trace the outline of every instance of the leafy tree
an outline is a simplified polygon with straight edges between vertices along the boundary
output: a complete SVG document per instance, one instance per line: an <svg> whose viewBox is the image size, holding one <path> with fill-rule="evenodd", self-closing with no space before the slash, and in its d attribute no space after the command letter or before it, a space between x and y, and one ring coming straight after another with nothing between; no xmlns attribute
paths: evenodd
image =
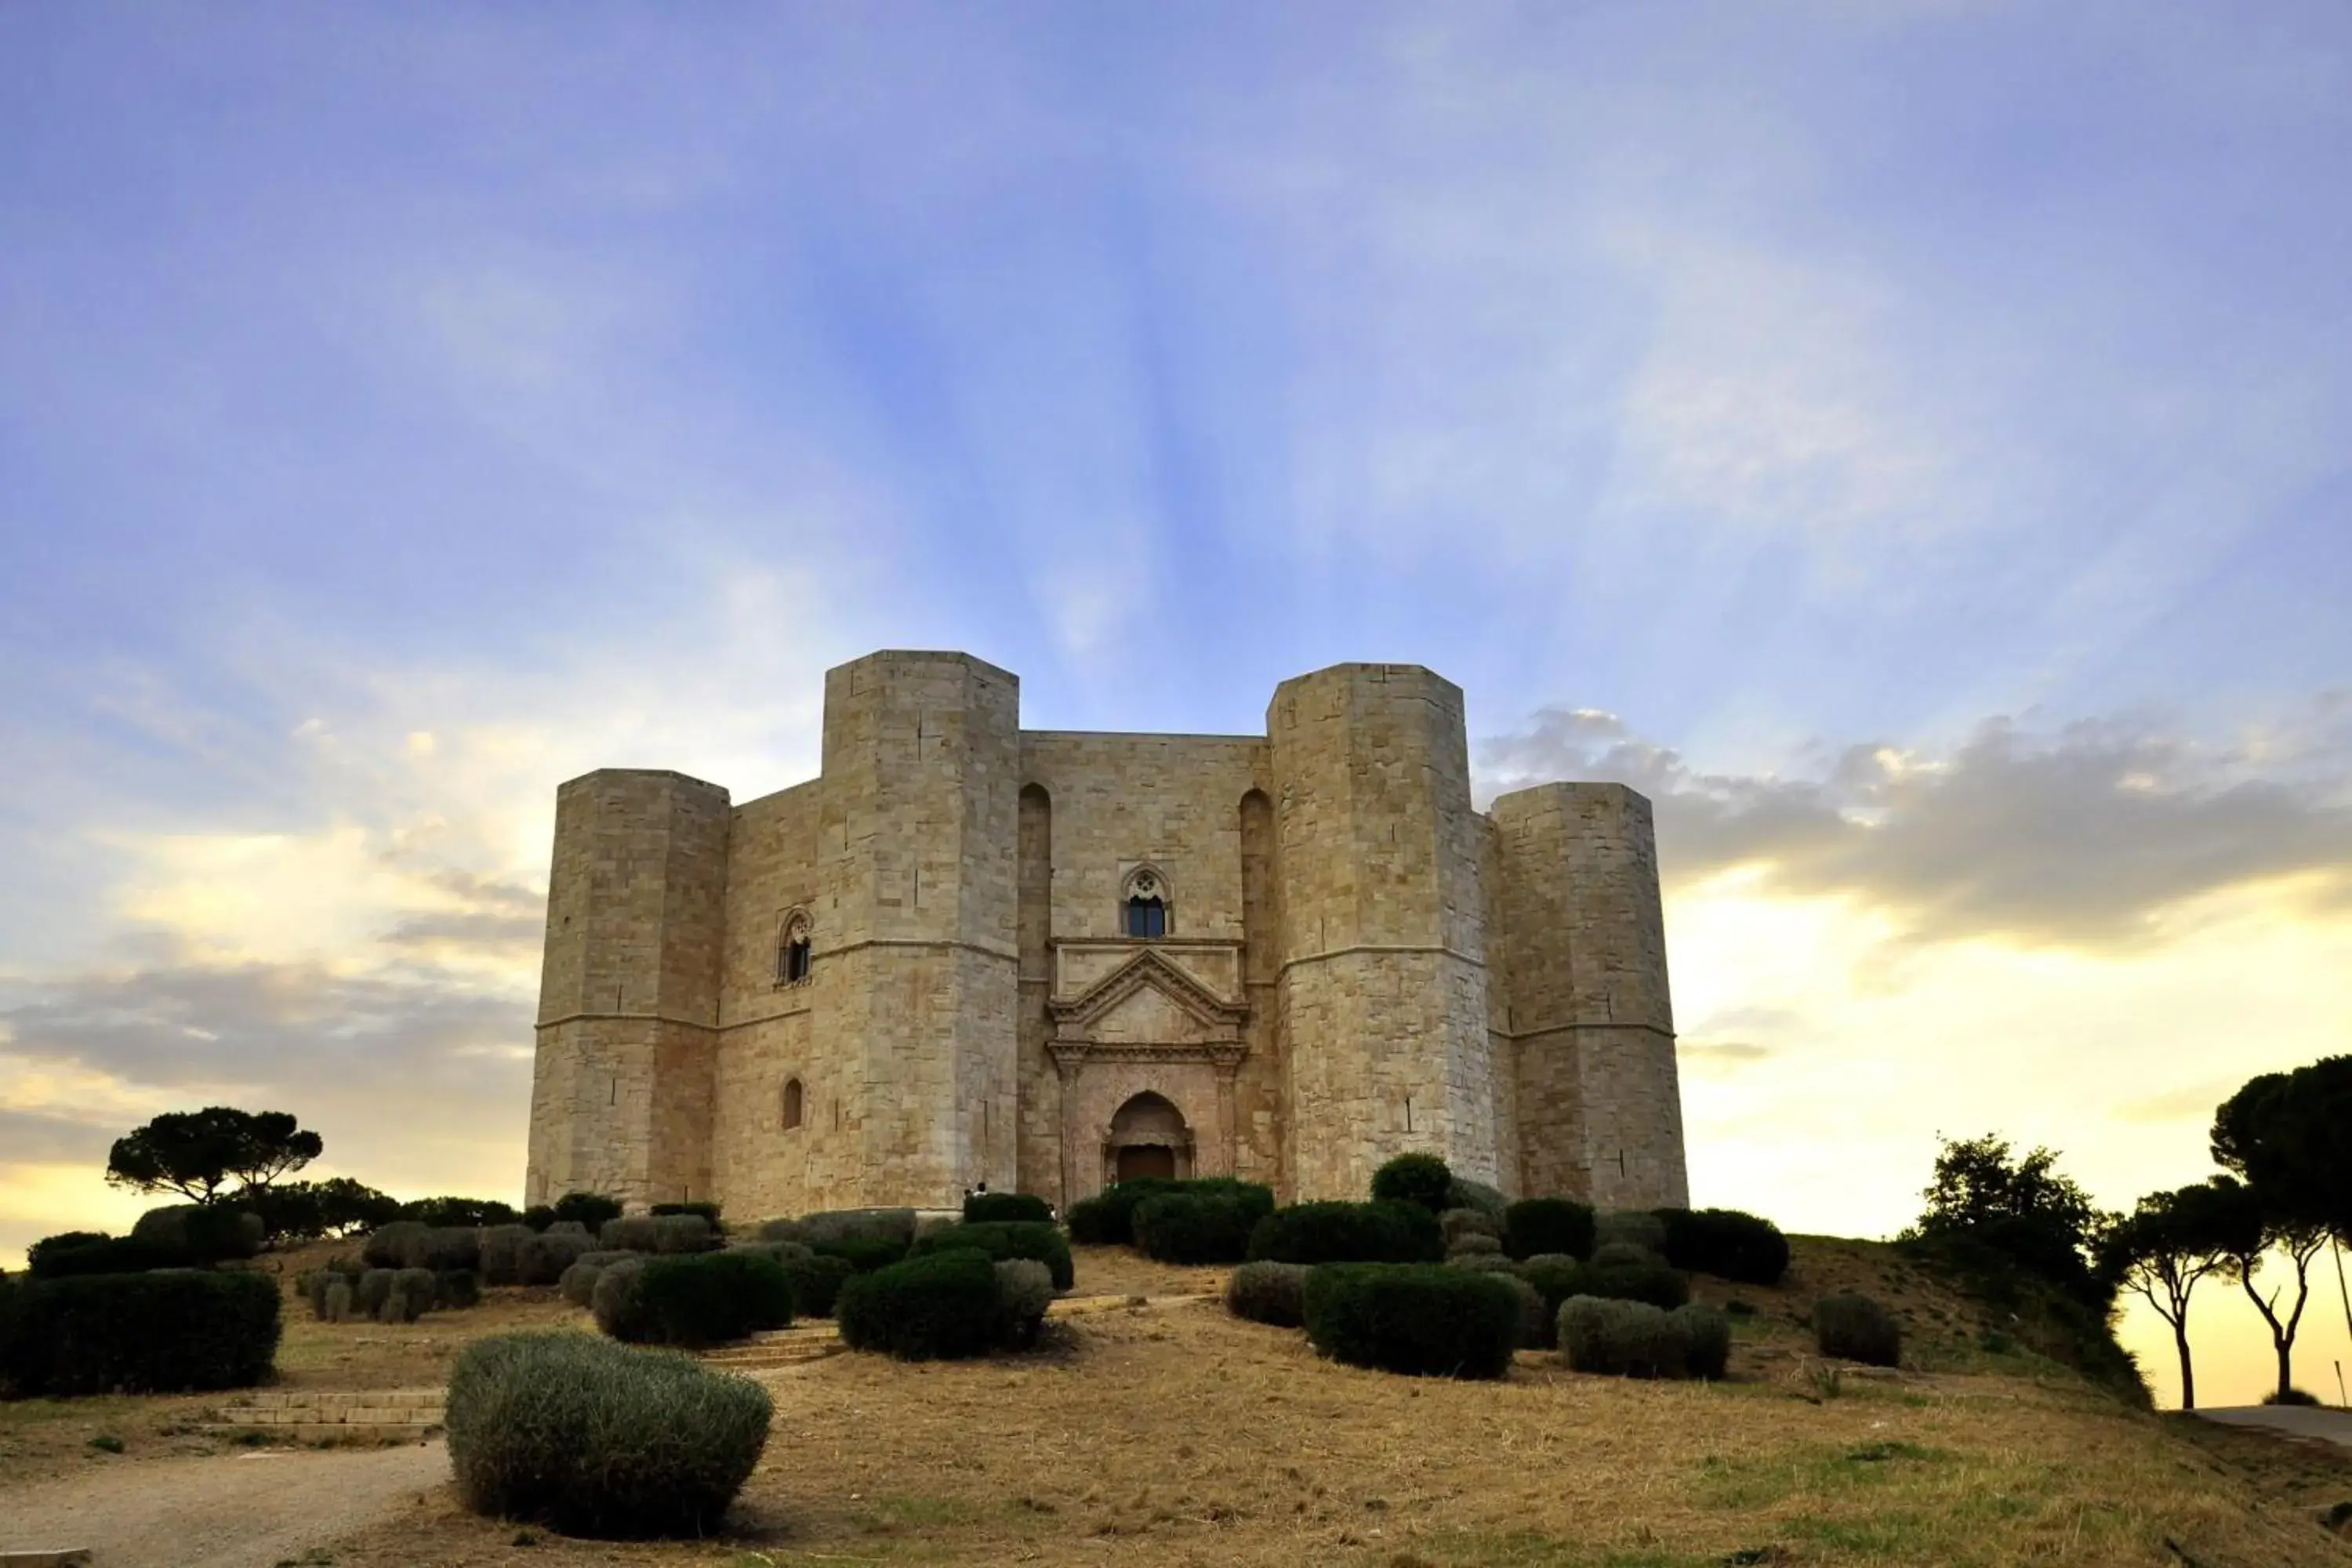
<svg viewBox="0 0 2352 1568"><path fill-rule="evenodd" d="M2172 1328L2179 1362L2183 1409L2195 1409L2195 1384L2187 1321L2190 1296L2197 1283L2210 1273L2229 1270L2241 1204L2229 1193L2211 1184L2149 1194L2105 1233L2101 1248L2101 1269L2107 1278L2142 1296Z"/></svg>
<svg viewBox="0 0 2352 1568"><path fill-rule="evenodd" d="M112 1144L107 1173L108 1182L145 1191L173 1191L200 1204L212 1203L226 1184L234 1182L248 1192L266 1189L281 1177L303 1167L323 1151L320 1135L299 1129L295 1116L280 1111L250 1112L228 1107L210 1107L199 1111L163 1113Z"/></svg>
<svg viewBox="0 0 2352 1568"><path fill-rule="evenodd" d="M272 1242L311 1239L327 1236L341 1237L376 1228L401 1216L400 1201L351 1178L338 1177L318 1183L298 1182L239 1193L233 1202L261 1217Z"/></svg>
<svg viewBox="0 0 2352 1568"><path fill-rule="evenodd" d="M2226 1176L2214 1179L2213 1189L2223 1195L2224 1211L2222 1273L2238 1282L2271 1330L2277 1362L2278 1393L2282 1399L2293 1393L2291 1360L2293 1348L2310 1292L2309 1266L2315 1254L2331 1238L2327 1226L2313 1219L2272 1207L2258 1191ZM2265 1295L2254 1277L2273 1252L2292 1268L2294 1273L2292 1306L2281 1314L2285 1285L2273 1286Z"/></svg>
<svg viewBox="0 0 2352 1568"><path fill-rule="evenodd" d="M2298 1226L2299 1235L2316 1224L2338 1240L2352 1240L2352 1142L2340 1131L2352 1124L2352 1057L2330 1057L2292 1072L2258 1075L2217 1110L2210 1137L2212 1158L2254 1190L2266 1215ZM2347 1331L2352 1331L2352 1294L2344 1297Z"/></svg>
<svg viewBox="0 0 2352 1568"><path fill-rule="evenodd" d="M1907 1239L1958 1240L1995 1252L2010 1263L2056 1285L2088 1307L2103 1311L2113 1302L2113 1285L2090 1266L2112 1217L2100 1212L2077 1183L2055 1170L2057 1152L2042 1146L2017 1159L2007 1141L1990 1133L1970 1140L1942 1139L1931 1184L1922 1192L1927 1205Z"/></svg>

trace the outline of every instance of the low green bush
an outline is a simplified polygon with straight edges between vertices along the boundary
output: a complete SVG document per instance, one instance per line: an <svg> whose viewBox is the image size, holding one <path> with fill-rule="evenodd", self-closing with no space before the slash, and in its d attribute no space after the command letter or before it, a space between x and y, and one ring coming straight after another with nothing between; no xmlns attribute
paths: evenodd
<svg viewBox="0 0 2352 1568"><path fill-rule="evenodd" d="M1454 1176L1443 1158L1424 1152L1410 1152L1393 1157L1376 1169L1370 1184L1370 1195L1373 1200L1412 1203L1435 1215L1447 1208Z"/></svg>
<svg viewBox="0 0 2352 1568"><path fill-rule="evenodd" d="M403 1266L413 1238L423 1238L432 1228L419 1221L403 1219L380 1226L366 1237L362 1244L363 1260L373 1268L395 1268Z"/></svg>
<svg viewBox="0 0 2352 1568"><path fill-rule="evenodd" d="M1013 1222L1023 1223L1054 1223L1052 1205L1042 1196L1017 1193L971 1193L962 1199L961 1220L973 1223Z"/></svg>
<svg viewBox="0 0 2352 1568"><path fill-rule="evenodd" d="M1475 1235L1494 1239L1499 1244L1504 1235L1503 1220L1476 1208L1450 1208L1439 1214L1441 1231L1449 1248L1464 1236Z"/></svg>
<svg viewBox="0 0 2352 1568"><path fill-rule="evenodd" d="M624 1324L632 1323L635 1291L647 1260L642 1254L627 1253L603 1266L592 1287L589 1304L600 1330L613 1338L626 1338L619 1330Z"/></svg>
<svg viewBox="0 0 2352 1568"><path fill-rule="evenodd" d="M1610 1254L1604 1262L1604 1248L1596 1248L1595 1260L1579 1267L1575 1293L1601 1298L1643 1302L1668 1310L1680 1307L1690 1299L1687 1278L1654 1255L1643 1254L1625 1244L1625 1250Z"/></svg>
<svg viewBox="0 0 2352 1568"><path fill-rule="evenodd" d="M526 1207L522 1212L520 1222L536 1232L544 1232L555 1222L557 1213L551 1205L533 1205Z"/></svg>
<svg viewBox="0 0 2352 1568"><path fill-rule="evenodd" d="M1248 1258L1309 1264L1349 1262L1441 1262L1444 1253L1443 1235L1435 1215L1421 1205L1391 1201L1366 1203L1323 1202L1295 1205L1271 1212L1252 1230Z"/></svg>
<svg viewBox="0 0 2352 1568"><path fill-rule="evenodd" d="M340 1323L351 1321L354 1315L355 1277L345 1275L331 1275L319 1310L319 1316L324 1321Z"/></svg>
<svg viewBox="0 0 2352 1568"><path fill-rule="evenodd" d="M1549 1349L1555 1335L1555 1319L1541 1293L1527 1281L1515 1275L1503 1275L1503 1279L1513 1289L1518 1309L1517 1346L1525 1349Z"/></svg>
<svg viewBox="0 0 2352 1568"><path fill-rule="evenodd" d="M961 1248L975 1248L998 1260L1024 1257L1047 1265L1055 1289L1069 1289L1074 1282L1074 1266L1067 1243L1056 1226L1047 1224L1017 1222L957 1223L938 1226L915 1239L909 1257L920 1257Z"/></svg>
<svg viewBox="0 0 2352 1568"><path fill-rule="evenodd" d="M1486 1214L1499 1226L1503 1223L1508 1202L1500 1190L1489 1184L1456 1175L1450 1184L1445 1202L1447 1209L1468 1209Z"/></svg>
<svg viewBox="0 0 2352 1568"><path fill-rule="evenodd" d="M1510 1204L1505 1215L1504 1234L1507 1252L1522 1260L1542 1254L1561 1254L1579 1258L1589 1258L1594 1249L1596 1223L1593 1210L1586 1205L1559 1197L1535 1197Z"/></svg>
<svg viewBox="0 0 2352 1568"><path fill-rule="evenodd" d="M683 1256L711 1250L723 1245L723 1237L699 1214L670 1214L615 1218L604 1222L600 1235L601 1247L664 1256Z"/></svg>
<svg viewBox="0 0 2352 1568"><path fill-rule="evenodd" d="M584 1232L551 1229L546 1233L528 1237L518 1251L518 1283L530 1288L558 1285L566 1269L594 1248L594 1244Z"/></svg>
<svg viewBox="0 0 2352 1568"><path fill-rule="evenodd" d="M858 1274L843 1283L835 1309L842 1338L852 1349L877 1351L907 1360L953 1359L984 1354L999 1330L996 1261L976 1248L961 1247L914 1256L877 1271Z"/></svg>
<svg viewBox="0 0 2352 1568"><path fill-rule="evenodd" d="M647 1258L614 1299L608 1314L602 1303L602 1279L591 1299L599 1304L599 1322L612 1337L629 1342L696 1348L741 1339L756 1331L789 1327L793 1313L791 1279L778 1261L754 1253L723 1252Z"/></svg>
<svg viewBox="0 0 2352 1568"><path fill-rule="evenodd" d="M1770 1221L1741 1211L1720 1209L1662 1209L1654 1212L1665 1229L1663 1255L1675 1268L1742 1283L1773 1286L1784 1276L1790 1258L1787 1237Z"/></svg>
<svg viewBox="0 0 2352 1568"><path fill-rule="evenodd" d="M795 1219L771 1220L760 1226L760 1239L799 1241L823 1252L821 1243L851 1238L876 1238L896 1243L902 1256L914 1238L917 1226L915 1211L909 1207L821 1211Z"/></svg>
<svg viewBox="0 0 2352 1568"><path fill-rule="evenodd" d="M392 1277L375 1310L376 1321L384 1323L404 1323L415 1321L432 1309L437 1293L437 1276L430 1268L415 1268L392 1271Z"/></svg>
<svg viewBox="0 0 2352 1568"><path fill-rule="evenodd" d="M1445 1261L1447 1266L1474 1271L1496 1273L1517 1278L1523 1275L1525 1266L1499 1253L1465 1252L1449 1255Z"/></svg>
<svg viewBox="0 0 2352 1568"><path fill-rule="evenodd" d="M1650 1266L1665 1261L1661 1254L1641 1245L1625 1242L1607 1242L1596 1247L1589 1261L1592 1267L1604 1268Z"/></svg>
<svg viewBox="0 0 2352 1568"><path fill-rule="evenodd" d="M1177 1265L1202 1265L1241 1262L1246 1256L1251 1235L1257 1222L1273 1211L1270 1196L1261 1203L1255 1194L1178 1192L1158 1194L1135 1206L1130 1222L1135 1246L1150 1258Z"/></svg>
<svg viewBox="0 0 2352 1568"><path fill-rule="evenodd" d="M1307 1266L1274 1261L1256 1261L1241 1264L1229 1277L1224 1298L1226 1308L1234 1316L1286 1328L1303 1326L1303 1299Z"/></svg>
<svg viewBox="0 0 2352 1568"><path fill-rule="evenodd" d="M1818 1352L1824 1356L1889 1367L1900 1365L1902 1332L1899 1323L1885 1307L1867 1296L1843 1292L1823 1297L1816 1301L1811 1317Z"/></svg>
<svg viewBox="0 0 2352 1568"><path fill-rule="evenodd" d="M559 1281L559 1289L565 1301L585 1309L591 1305L595 1286L603 1271L604 1265L583 1260L576 1262L567 1268Z"/></svg>
<svg viewBox="0 0 2352 1568"><path fill-rule="evenodd" d="M1575 1372L1639 1378L1677 1378L1686 1375L1693 1348L1689 1324L1675 1312L1643 1302L1580 1295L1570 1298L1559 1310L1555 1332L1562 1360Z"/></svg>
<svg viewBox="0 0 2352 1568"><path fill-rule="evenodd" d="M702 1218L712 1232L723 1233L720 1205L714 1202L690 1202L657 1203L651 1205L650 1212L654 1217L662 1217L674 1215L689 1215Z"/></svg>
<svg viewBox="0 0 2352 1568"><path fill-rule="evenodd" d="M372 1268L362 1274L354 1283L353 1305L360 1314L372 1318L377 1314L392 1293L398 1270L394 1268Z"/></svg>
<svg viewBox="0 0 2352 1568"><path fill-rule="evenodd" d="M490 1286L515 1286L522 1283L521 1254L525 1243L537 1240L541 1233L522 1224L488 1227L480 1233L478 1242L479 1275Z"/></svg>
<svg viewBox="0 0 2352 1568"><path fill-rule="evenodd" d="M814 1255L837 1258L849 1264L856 1273L870 1273L901 1261L908 1255L908 1244L893 1237L876 1235L846 1235L816 1239L807 1244Z"/></svg>
<svg viewBox="0 0 2352 1568"><path fill-rule="evenodd" d="M1486 1255L1503 1257L1502 1243L1495 1237L1475 1232L1464 1232L1453 1240L1448 1247L1448 1257Z"/></svg>
<svg viewBox="0 0 2352 1568"><path fill-rule="evenodd" d="M131 1237L180 1256L200 1268L225 1260L252 1258L263 1249L268 1234L261 1216L223 1204L203 1205L173 1205L145 1211L135 1223Z"/></svg>
<svg viewBox="0 0 2352 1568"><path fill-rule="evenodd" d="M815 1256L811 1247L801 1242L745 1240L728 1243L728 1250L752 1251L783 1261L794 1258L805 1258Z"/></svg>
<svg viewBox="0 0 2352 1568"><path fill-rule="evenodd" d="M504 1202L454 1196L440 1196L414 1201L402 1206L400 1218L420 1222L430 1227L477 1229L485 1226L515 1223L521 1217L517 1210Z"/></svg>
<svg viewBox="0 0 2352 1568"><path fill-rule="evenodd" d="M803 1250L775 1258L792 1284L794 1312L813 1318L832 1318L841 1286L856 1272L847 1260L833 1256L813 1254Z"/></svg>
<svg viewBox="0 0 2352 1568"><path fill-rule="evenodd" d="M186 1255L135 1237L112 1237L100 1233L67 1233L35 1243L27 1254L28 1274L37 1279L143 1273L152 1270L192 1267L194 1260Z"/></svg>
<svg viewBox="0 0 2352 1568"><path fill-rule="evenodd" d="M1706 1303L1694 1301L1675 1310L1675 1316L1683 1321L1689 1338L1686 1375L1715 1382L1726 1376L1731 1346L1730 1319L1724 1311Z"/></svg>
<svg viewBox="0 0 2352 1568"><path fill-rule="evenodd" d="M649 1215L618 1216L605 1220L598 1230L599 1249L620 1250L644 1255L654 1255L658 1249L658 1241L654 1218Z"/></svg>
<svg viewBox="0 0 2352 1568"><path fill-rule="evenodd" d="M1595 1215L1594 1246L1615 1244L1638 1246L1664 1257L1667 1232L1664 1224L1654 1212L1648 1210L1616 1210L1599 1213Z"/></svg>
<svg viewBox="0 0 2352 1568"><path fill-rule="evenodd" d="M1066 1216L1072 1240L1084 1245L1133 1245L1134 1238L1132 1225L1135 1207L1153 1197L1171 1194L1231 1194L1262 1205L1267 1213L1275 1207L1272 1188L1227 1177L1205 1177L1186 1179L1141 1178L1111 1184L1096 1195L1071 1205Z"/></svg>
<svg viewBox="0 0 2352 1568"><path fill-rule="evenodd" d="M1520 1298L1505 1279L1483 1273L1414 1264L1329 1264L1309 1270L1303 1294L1303 1315L1308 1338L1319 1352L1345 1363L1415 1375L1495 1378L1508 1368L1519 1331Z"/></svg>
<svg viewBox="0 0 2352 1568"><path fill-rule="evenodd" d="M0 1285L0 1388L16 1397L209 1390L250 1385L268 1376L282 1330L278 1284L266 1273L173 1270L137 1274L37 1279Z"/></svg>
<svg viewBox="0 0 2352 1568"><path fill-rule="evenodd" d="M997 1310L996 1343L1003 1348L1018 1351L1031 1348L1036 1342L1055 1292L1049 1270L1045 1264L1030 1258L994 1260Z"/></svg>
<svg viewBox="0 0 2352 1568"><path fill-rule="evenodd" d="M436 1293L433 1305L437 1309L462 1310L479 1304L481 1290L479 1275L474 1270L457 1269L441 1272L436 1275Z"/></svg>
<svg viewBox="0 0 2352 1568"><path fill-rule="evenodd" d="M551 1205L553 1220L581 1222L592 1234L599 1231L604 1223L623 1214L623 1204L618 1200L604 1194L575 1192L566 1194Z"/></svg>
<svg viewBox="0 0 2352 1568"><path fill-rule="evenodd" d="M577 1332L536 1332L487 1338L465 1348L451 1369L445 1419L449 1454L461 1497L476 1513L539 1523L570 1534L602 1537L705 1536L714 1531L764 1448L774 1410L768 1393L749 1379L719 1374L682 1355L634 1350Z"/></svg>
<svg viewBox="0 0 2352 1568"><path fill-rule="evenodd" d="M403 1231L394 1250L395 1260L387 1267L440 1271L481 1268L482 1231L475 1226L453 1226L423 1227L420 1231Z"/></svg>

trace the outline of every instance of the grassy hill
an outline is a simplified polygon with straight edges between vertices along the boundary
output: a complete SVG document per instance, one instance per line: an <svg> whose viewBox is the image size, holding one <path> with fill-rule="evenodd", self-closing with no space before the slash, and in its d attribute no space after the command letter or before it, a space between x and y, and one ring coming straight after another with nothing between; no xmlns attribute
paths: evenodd
<svg viewBox="0 0 2352 1568"><path fill-rule="evenodd" d="M335 1549L342 1568L415 1563L1303 1563L1422 1568L1485 1564L1686 1568L1723 1564L2134 1564L2242 1568L2352 1563L2352 1550L2316 1522L2321 1510L2352 1496L2352 1467L2337 1455L2145 1411L2003 1336L2002 1318L1881 1244L1803 1237L1785 1284L1773 1290L1698 1282L1710 1300L1744 1302L1729 1382L1648 1385L1577 1375L1531 1352L1499 1385L1403 1379L1319 1362L1298 1333L1234 1321L1208 1300L1109 1310L1057 1321L1034 1355L916 1367L846 1354L768 1379L779 1413L769 1447L722 1542L636 1545L569 1542L466 1516L445 1493ZM462 1340L503 1327L583 1321L546 1293L499 1292L487 1307L396 1328L293 1322L282 1363L298 1387L430 1383ZM75 1464L89 1418L124 1435L126 1485L141 1454L194 1441L160 1433L187 1418L188 1401L110 1401L88 1417L48 1405L49 1436L26 1446L35 1417L0 1406L1 1483L43 1454ZM1916 1354L1899 1373L1824 1366L1798 1326L1816 1293L1866 1289L1906 1317ZM1215 1289L1222 1271L1167 1269L1111 1249L1079 1249L1078 1290L1175 1295Z"/></svg>

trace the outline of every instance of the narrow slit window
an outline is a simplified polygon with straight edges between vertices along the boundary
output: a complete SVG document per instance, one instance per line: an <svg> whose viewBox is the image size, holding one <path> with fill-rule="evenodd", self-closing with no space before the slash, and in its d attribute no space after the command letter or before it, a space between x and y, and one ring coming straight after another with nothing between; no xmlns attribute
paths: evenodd
<svg viewBox="0 0 2352 1568"><path fill-rule="evenodd" d="M782 930L777 953L776 984L793 985L805 982L810 975L813 949L809 923L804 914L796 913L787 918Z"/></svg>
<svg viewBox="0 0 2352 1568"><path fill-rule="evenodd" d="M781 1125L782 1130L789 1131L799 1128L803 1124L803 1092L801 1081L796 1077L785 1080L782 1093Z"/></svg>

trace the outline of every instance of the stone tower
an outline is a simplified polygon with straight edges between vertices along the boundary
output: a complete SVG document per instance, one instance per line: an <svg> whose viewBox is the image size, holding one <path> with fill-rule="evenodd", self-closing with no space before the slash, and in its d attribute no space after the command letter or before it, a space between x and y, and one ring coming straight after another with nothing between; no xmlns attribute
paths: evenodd
<svg viewBox="0 0 2352 1568"><path fill-rule="evenodd" d="M1547 784L1472 809L1461 691L1418 666L1338 665L1278 687L1262 735L1211 736L1023 731L1016 677L962 653L889 651L828 672L820 777L734 805L724 789L670 773L607 769L559 789L525 1201L600 1190L633 1205L712 1198L743 1219L868 1205L947 1205L977 1180L1070 1202L1127 1175L1230 1173L1273 1185L1286 1199L1360 1196L1385 1158L1423 1150L1512 1194L1558 1193L1624 1207L1685 1202L1682 1131L1649 805L1619 785Z"/></svg>

